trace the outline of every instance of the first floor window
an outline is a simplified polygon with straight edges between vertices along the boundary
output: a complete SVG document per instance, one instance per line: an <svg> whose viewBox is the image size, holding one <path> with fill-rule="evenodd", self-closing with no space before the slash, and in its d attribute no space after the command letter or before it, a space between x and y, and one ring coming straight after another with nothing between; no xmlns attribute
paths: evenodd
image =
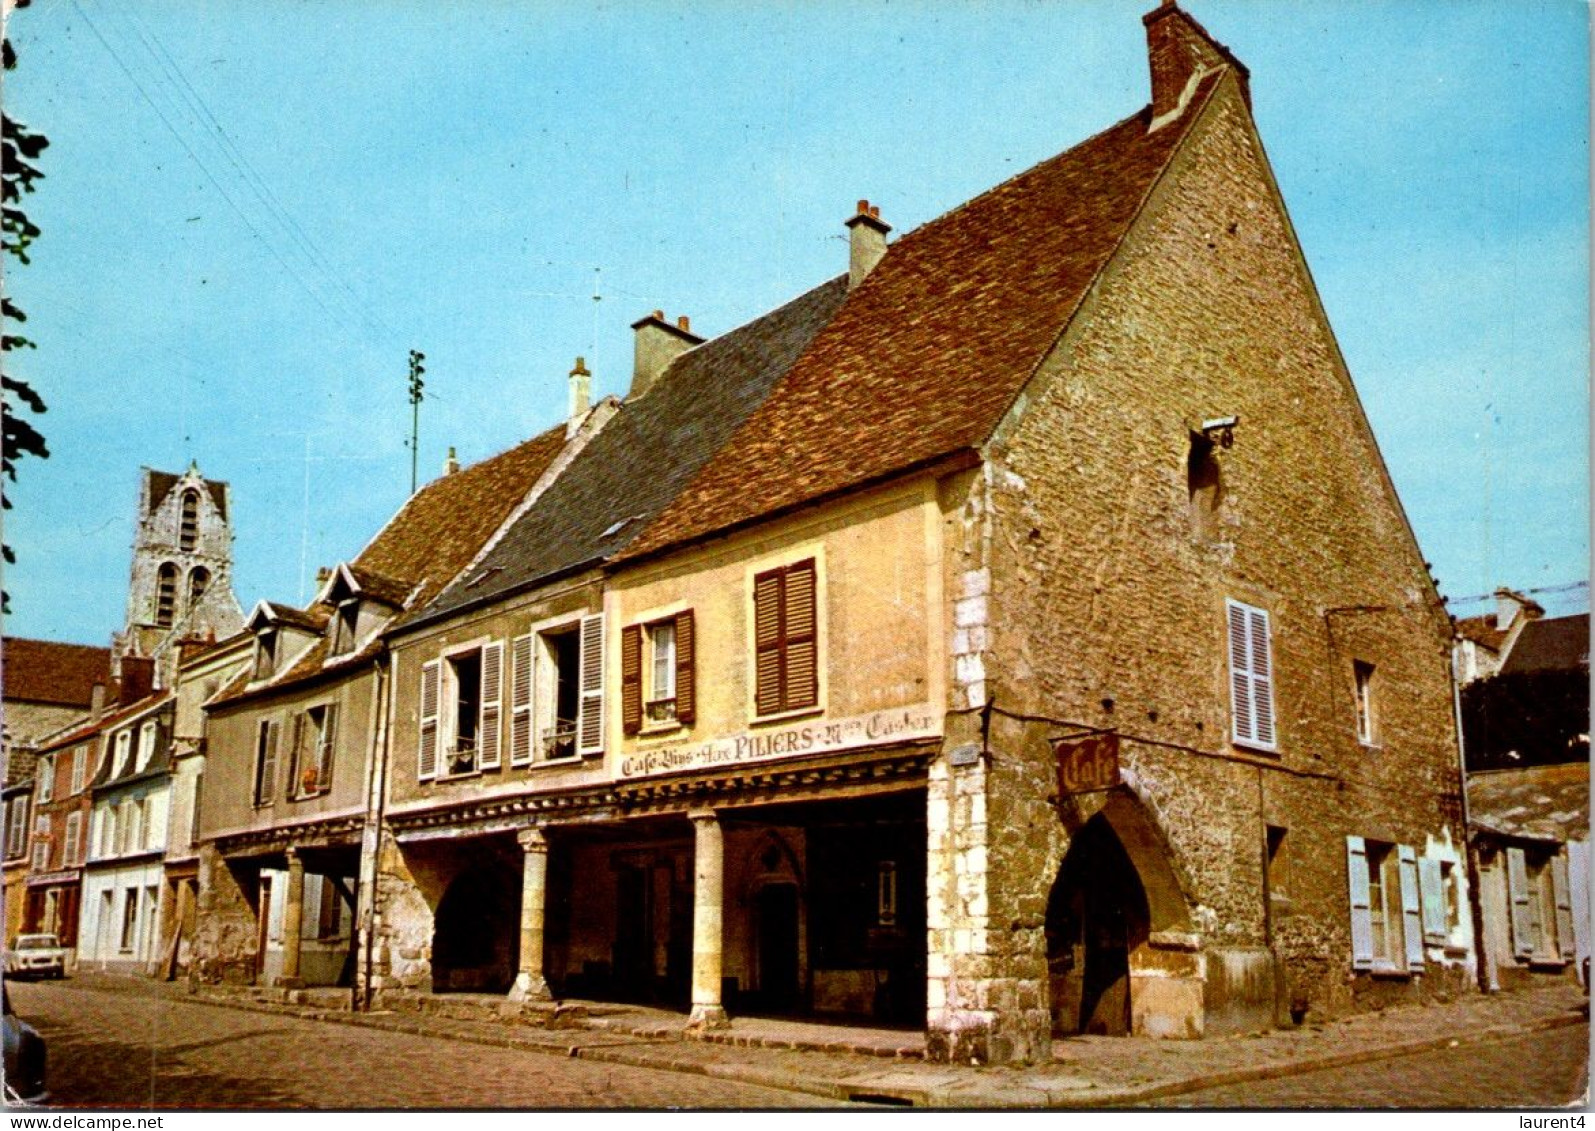
<svg viewBox="0 0 1595 1131"><path fill-rule="evenodd" d="M622 719L624 732L632 736L647 728L669 727L676 724L689 725L695 720L694 651L695 624L692 610L686 610L671 617L644 625L628 626L622 630Z"/></svg>
<svg viewBox="0 0 1595 1131"><path fill-rule="evenodd" d="M138 910L138 890L130 887L123 892L123 913L119 949L125 952L132 951L135 941Z"/></svg>
<svg viewBox="0 0 1595 1131"><path fill-rule="evenodd" d="M1570 960L1574 952L1570 891L1566 856L1554 849L1536 846L1523 847L1513 846L1506 849L1508 890L1511 903L1511 925L1514 956L1520 960L1534 963L1557 964Z"/></svg>
<svg viewBox="0 0 1595 1131"><path fill-rule="evenodd" d="M65 826L65 844L63 854L63 865L68 866L75 866L81 862L81 812L73 812L68 815Z"/></svg>
<svg viewBox="0 0 1595 1131"><path fill-rule="evenodd" d="M1412 847L1351 836L1347 838L1348 881L1350 900L1353 969L1392 972L1422 971L1424 963L1424 937L1416 851Z"/></svg>
<svg viewBox="0 0 1595 1131"><path fill-rule="evenodd" d="M257 737L257 752L254 785L254 805L259 806L270 804L275 798L276 791L277 763L280 723L274 719L260 722Z"/></svg>
<svg viewBox="0 0 1595 1131"><path fill-rule="evenodd" d="M753 595L755 714L762 716L817 706L818 702L817 573L815 559L755 574Z"/></svg>
<svg viewBox="0 0 1595 1131"><path fill-rule="evenodd" d="M319 795L329 790L337 731L337 704L329 703L313 707L296 717L290 784L296 798L305 798Z"/></svg>
<svg viewBox="0 0 1595 1131"><path fill-rule="evenodd" d="M26 797L16 796L9 803L9 819L6 835L7 842L5 855L8 859L23 856L27 845L27 825L28 805Z"/></svg>
<svg viewBox="0 0 1595 1131"><path fill-rule="evenodd" d="M501 767L503 642L495 641L474 649L457 653L423 664L422 675L418 774L422 779L456 777Z"/></svg>
<svg viewBox="0 0 1595 1131"><path fill-rule="evenodd" d="M1266 611L1231 600L1226 602L1232 717L1232 739L1236 744L1271 751L1277 748L1275 723L1270 618Z"/></svg>
<svg viewBox="0 0 1595 1131"><path fill-rule="evenodd" d="M37 801L42 804L52 799L54 771L54 764L50 758L44 757L37 762L35 772L37 783Z"/></svg>
<svg viewBox="0 0 1595 1131"><path fill-rule="evenodd" d="M1374 696L1374 665L1361 661L1354 661L1353 667L1355 712L1357 737L1362 744L1371 745L1376 742L1376 722Z"/></svg>

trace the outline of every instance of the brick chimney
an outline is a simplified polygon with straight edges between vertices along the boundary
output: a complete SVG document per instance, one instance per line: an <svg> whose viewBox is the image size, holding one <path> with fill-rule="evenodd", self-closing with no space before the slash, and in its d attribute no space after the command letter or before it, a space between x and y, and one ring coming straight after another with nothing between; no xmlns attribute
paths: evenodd
<svg viewBox="0 0 1595 1131"><path fill-rule="evenodd" d="M1494 591L1496 606L1495 620L1497 629L1503 631L1509 630L1520 615L1526 620L1538 619L1544 615L1544 608L1524 594L1503 586Z"/></svg>
<svg viewBox="0 0 1595 1131"><path fill-rule="evenodd" d="M103 682L97 682L92 685L89 713L91 722L98 722L104 713L107 695L107 685Z"/></svg>
<svg viewBox="0 0 1595 1131"><path fill-rule="evenodd" d="M587 368L583 357L578 356L568 378L568 413L566 431L567 437L573 435L589 410L591 401L591 373Z"/></svg>
<svg viewBox="0 0 1595 1131"><path fill-rule="evenodd" d="M1226 47L1215 39L1173 0L1163 0L1159 7L1142 17L1146 28L1151 74L1153 127L1180 113L1194 92L1197 81L1208 72L1227 66L1234 69L1249 105L1249 71Z"/></svg>
<svg viewBox="0 0 1595 1131"><path fill-rule="evenodd" d="M460 466L454 446L450 446L442 468L442 475L446 477L460 471Z"/></svg>
<svg viewBox="0 0 1595 1131"><path fill-rule="evenodd" d="M682 315L674 325L665 320L664 312L656 309L652 314L632 324L635 335L634 371L628 399L642 396L665 369L676 357L705 340L691 331L689 319Z"/></svg>
<svg viewBox="0 0 1595 1131"><path fill-rule="evenodd" d="M857 204L857 213L844 223L850 229L849 290L855 288L876 265L885 254L887 249L886 235L892 230L889 225L880 220L878 207L871 206L868 200L860 199Z"/></svg>
<svg viewBox="0 0 1595 1131"><path fill-rule="evenodd" d="M134 703L150 695L154 689L155 667L155 658L129 654L122 656L119 705L124 706Z"/></svg>

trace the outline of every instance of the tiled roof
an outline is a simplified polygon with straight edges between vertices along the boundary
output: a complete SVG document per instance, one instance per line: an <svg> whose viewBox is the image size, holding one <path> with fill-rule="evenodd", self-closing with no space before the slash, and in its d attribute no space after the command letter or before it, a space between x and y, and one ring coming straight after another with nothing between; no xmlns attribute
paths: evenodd
<svg viewBox="0 0 1595 1131"><path fill-rule="evenodd" d="M410 602L413 608L431 599L470 562L557 457L566 442L564 423L503 453L438 479L415 494L352 563L361 576L372 574L420 587Z"/></svg>
<svg viewBox="0 0 1595 1131"><path fill-rule="evenodd" d="M105 684L110 692L110 652L108 648L21 638L5 637L0 655L5 700L34 702L87 708L90 704L92 689L96 682Z"/></svg>
<svg viewBox="0 0 1595 1131"><path fill-rule="evenodd" d="M1458 636L1482 645L1498 652L1507 637L1507 632L1496 627L1494 613L1460 619L1456 623L1456 631Z"/></svg>
<svg viewBox="0 0 1595 1131"><path fill-rule="evenodd" d="M629 558L693 539L895 474L984 442L1068 323L1218 82L1220 72L1205 79L1180 118L1149 134L1149 109L1046 161L897 240L793 365L786 377L689 486L619 558Z"/></svg>
<svg viewBox="0 0 1595 1131"><path fill-rule="evenodd" d="M331 616L332 610L324 606L314 605L302 610L282 603L266 601L261 604L267 608L269 619L281 622L312 633L319 632L324 628Z"/></svg>
<svg viewBox="0 0 1595 1131"><path fill-rule="evenodd" d="M835 278L762 317L685 352L641 396L628 400L536 503L511 526L491 551L415 619L429 619L548 577L598 562L628 545L679 492L758 406L847 297L845 278Z"/></svg>
<svg viewBox="0 0 1595 1131"><path fill-rule="evenodd" d="M1589 827L1590 765L1587 761L1469 773L1467 788L1470 817L1475 824L1502 834L1549 839L1587 839Z"/></svg>
<svg viewBox="0 0 1595 1131"><path fill-rule="evenodd" d="M46 744L41 745L39 753L48 753L77 743L94 736L146 711L173 695L170 690L160 690L125 707L109 712L96 721L86 720L81 724L52 736Z"/></svg>
<svg viewBox="0 0 1595 1131"><path fill-rule="evenodd" d="M362 594L399 608L403 607L414 586L411 582L387 577L372 569L356 565L349 565L349 572L357 583Z"/></svg>
<svg viewBox="0 0 1595 1131"><path fill-rule="evenodd" d="M1501 674L1542 671L1572 671L1589 667L1589 617L1582 615L1529 621L1525 624L1501 668Z"/></svg>
<svg viewBox="0 0 1595 1131"><path fill-rule="evenodd" d="M180 480L182 476L160 471L150 470L151 489L149 506L151 511L156 509ZM221 518L226 519L226 481L203 480Z"/></svg>

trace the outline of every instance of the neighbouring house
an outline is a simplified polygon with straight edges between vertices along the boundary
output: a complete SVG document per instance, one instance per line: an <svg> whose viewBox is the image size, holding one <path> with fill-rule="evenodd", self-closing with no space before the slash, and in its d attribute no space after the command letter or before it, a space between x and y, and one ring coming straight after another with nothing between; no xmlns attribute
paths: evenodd
<svg viewBox="0 0 1595 1131"><path fill-rule="evenodd" d="M194 463L181 475L143 468L124 628L113 636L112 653L117 657L130 654L156 659L158 687L171 687L175 677L183 640L221 639L234 635L242 626L243 614L232 588L232 518L228 483L203 477Z"/></svg>
<svg viewBox="0 0 1595 1131"><path fill-rule="evenodd" d="M204 701L204 785L196 811L199 887L191 969L198 979L284 986L351 985L356 962L357 914L369 915L380 777L391 692L383 629L398 616L429 601L473 559L514 510L525 505L603 425L614 405L583 402L571 422L463 470L451 458L442 477L418 491L355 558L323 573L315 601L305 610L262 601L246 622L247 666Z"/></svg>
<svg viewBox="0 0 1595 1131"><path fill-rule="evenodd" d="M866 201L851 219L848 273L733 331L707 339L658 313L637 323L633 387L605 428L454 582L386 626L391 702L383 788L373 794L374 916L357 966L376 1000L458 990L662 1002L710 1028L737 1010L923 1022L932 1058L993 1063L1045 1059L1060 1032L1203 1037L1468 990L1474 969L1459 752L1451 692L1451 630L1333 337L1253 124L1249 71L1179 6L1166 2L1146 16L1152 104L888 245L889 227Z"/></svg>
<svg viewBox="0 0 1595 1131"><path fill-rule="evenodd" d="M1519 591L1501 586L1493 594L1496 606L1493 612L1457 619L1455 626L1456 640L1455 647L1457 680L1462 686L1493 675L1499 671L1526 627L1544 617L1544 607Z"/></svg>
<svg viewBox="0 0 1595 1131"><path fill-rule="evenodd" d="M87 854L82 871L77 960L80 968L128 974L151 974L158 959L160 911L170 792L170 752L174 696L170 690L158 690L105 720L100 729L100 759L91 786L92 800ZM153 658L122 657L123 683L134 660L153 665Z"/></svg>
<svg viewBox="0 0 1595 1131"><path fill-rule="evenodd" d="M1518 989L1544 980L1584 976L1583 964L1589 956L1589 812L1590 782L1588 761L1470 772L1467 785L1471 831L1479 862L1479 899L1484 927L1480 958L1489 989Z"/></svg>

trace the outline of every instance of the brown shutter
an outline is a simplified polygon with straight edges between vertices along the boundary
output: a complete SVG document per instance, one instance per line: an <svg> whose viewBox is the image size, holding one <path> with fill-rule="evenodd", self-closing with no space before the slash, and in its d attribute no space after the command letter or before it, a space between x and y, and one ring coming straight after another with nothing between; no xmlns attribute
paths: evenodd
<svg viewBox="0 0 1595 1131"><path fill-rule="evenodd" d="M336 702L325 705L321 732L318 743L317 780L317 789L323 793L329 790L337 735L338 708Z"/></svg>
<svg viewBox="0 0 1595 1131"><path fill-rule="evenodd" d="M621 703L623 731L626 736L636 736L641 730L642 713L641 646L642 628L638 625L628 625L623 628L621 634Z"/></svg>
<svg viewBox="0 0 1595 1131"><path fill-rule="evenodd" d="M784 697L782 656L784 641L781 620L781 599L784 570L777 569L756 575L754 580L755 658L755 710L760 716L781 711Z"/></svg>
<svg viewBox="0 0 1595 1131"><path fill-rule="evenodd" d="M689 609L678 614L675 618L676 672L676 719L683 725L691 725L695 720L695 627L693 611Z"/></svg>
<svg viewBox="0 0 1595 1131"><path fill-rule="evenodd" d="M305 767L310 764L304 750L308 728L306 724L306 714L301 712L294 715L292 737L290 746L289 769L287 785L287 793L290 798L301 795L301 776Z"/></svg>
<svg viewBox="0 0 1595 1131"><path fill-rule="evenodd" d="M818 703L817 684L816 582L815 562L811 559L789 567L786 573L784 591L785 679L783 708L788 710L812 707Z"/></svg>

